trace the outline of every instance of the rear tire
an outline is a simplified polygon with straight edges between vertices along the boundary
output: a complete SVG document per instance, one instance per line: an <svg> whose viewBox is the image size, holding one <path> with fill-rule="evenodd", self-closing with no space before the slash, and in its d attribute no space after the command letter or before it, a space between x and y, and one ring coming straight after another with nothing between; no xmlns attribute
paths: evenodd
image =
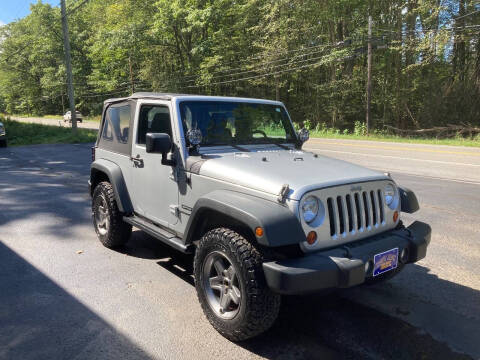
<svg viewBox="0 0 480 360"><path fill-rule="evenodd" d="M215 329L226 338L233 341L241 341L256 336L270 328L277 318L280 306L280 295L272 293L266 284L262 268L263 258L262 254L254 245L239 234L227 228L217 228L206 233L202 238L197 248L194 261L195 286L198 298L205 315Z"/></svg>
<svg viewBox="0 0 480 360"><path fill-rule="evenodd" d="M112 185L107 182L100 182L95 188L92 199L92 218L95 230L100 241L106 248L117 248L123 246L130 238L132 230L132 226L123 221L123 216L117 206Z"/></svg>

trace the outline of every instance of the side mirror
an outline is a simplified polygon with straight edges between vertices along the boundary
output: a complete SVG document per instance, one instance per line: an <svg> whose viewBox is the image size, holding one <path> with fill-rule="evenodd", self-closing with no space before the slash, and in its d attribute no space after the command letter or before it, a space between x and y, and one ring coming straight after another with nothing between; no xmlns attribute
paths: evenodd
<svg viewBox="0 0 480 360"><path fill-rule="evenodd" d="M172 147L172 143L171 139L169 135L165 133L146 133L146 153L162 153L162 165L168 165L173 166L175 165L175 161L167 158L167 156L170 151Z"/></svg>

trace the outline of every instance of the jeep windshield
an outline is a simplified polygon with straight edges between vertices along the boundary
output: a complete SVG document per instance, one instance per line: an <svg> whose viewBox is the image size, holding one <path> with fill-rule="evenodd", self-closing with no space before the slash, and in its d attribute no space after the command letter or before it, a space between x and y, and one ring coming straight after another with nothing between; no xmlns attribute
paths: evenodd
<svg viewBox="0 0 480 360"><path fill-rule="evenodd" d="M189 129L199 129L203 135L201 145L206 146L226 145L271 144L294 143L296 139L295 131L283 106L272 104L249 102L205 101L185 101L180 103L180 113L185 135Z"/></svg>

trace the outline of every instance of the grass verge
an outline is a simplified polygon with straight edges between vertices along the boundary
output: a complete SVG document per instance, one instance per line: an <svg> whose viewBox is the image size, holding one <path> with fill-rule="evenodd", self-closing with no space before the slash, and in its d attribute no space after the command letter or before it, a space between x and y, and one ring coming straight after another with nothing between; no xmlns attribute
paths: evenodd
<svg viewBox="0 0 480 360"><path fill-rule="evenodd" d="M73 135L71 128L68 128L38 124L26 123L10 120L0 117L0 121L4 123L7 135L8 143L9 146L15 146L39 144L82 143L95 142L97 135L97 131L86 129L77 129L77 134Z"/></svg>
<svg viewBox="0 0 480 360"><path fill-rule="evenodd" d="M390 142L407 143L418 144L441 145L455 146L476 147L480 147L480 137L472 139L468 139L456 137L449 139L423 138L417 137L404 137L393 135L374 134L367 136L363 135L347 134L323 131L310 131L310 138L322 138L352 140L358 140L379 141Z"/></svg>

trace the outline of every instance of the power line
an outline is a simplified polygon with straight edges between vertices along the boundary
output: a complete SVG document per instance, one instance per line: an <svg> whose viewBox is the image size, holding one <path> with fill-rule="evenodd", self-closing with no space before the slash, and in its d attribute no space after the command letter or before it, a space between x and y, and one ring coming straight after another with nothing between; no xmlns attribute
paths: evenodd
<svg viewBox="0 0 480 360"><path fill-rule="evenodd" d="M335 44L320 44L322 45L317 45L309 47L300 48L287 51L279 51L269 52L268 55L282 54L283 55L290 53L303 51L316 48L322 47L322 48L335 46ZM235 62L236 63L245 63L254 60L258 59L262 59L266 57L265 55L261 55L252 57ZM227 72L235 70L241 70L245 67L238 67L236 68L231 68L223 70L219 70L214 73L217 73ZM280 61L285 59L279 59L267 62L263 62L257 65L266 64ZM195 78L199 75L188 75L183 77L184 79L191 78ZM312 54L314 53L316 52L312 52Z"/></svg>
<svg viewBox="0 0 480 360"><path fill-rule="evenodd" d="M67 9L66 14L63 16L67 16L74 13L76 11L81 7L86 4L89 0L82 0L77 6L73 5L71 5L70 9Z"/></svg>
<svg viewBox="0 0 480 360"><path fill-rule="evenodd" d="M89 0L83 0L79 5L74 8L69 10L67 13L68 15L73 13L79 9L81 7L86 4Z"/></svg>
<svg viewBox="0 0 480 360"><path fill-rule="evenodd" d="M225 73L222 75L218 75L211 78L212 79L233 76L249 73L256 72L263 70L264 69L258 69L267 65L290 60L290 63L287 63L273 66L273 68L289 65L292 65L291 60L323 52L326 48L331 47L335 48L343 46L351 43L351 40L347 40L332 44L326 44L318 45L310 47L291 50L286 52L287 53L297 52L304 51L310 49L315 49L322 48L318 50L307 53L295 55L292 57L288 57L259 63L255 65L253 69L232 73L232 71L241 70L245 69L244 67L240 67L227 69L218 71L212 74L220 74ZM192 75L184 77L180 77L181 79L192 78L191 80L187 80L186 83L190 83L195 81L202 75ZM245 59L240 62L245 62L250 59ZM259 56L255 58L264 58L264 56ZM275 52L276 54L281 53L279 52ZM304 62L303 60L299 62Z"/></svg>
<svg viewBox="0 0 480 360"><path fill-rule="evenodd" d="M325 49L316 51L296 56L297 57L279 59L272 61L261 63L252 69L238 72L228 73L211 77L210 79L214 79L227 77L240 75L243 74L252 73L265 70L261 68L266 66L264 65L272 64L278 62L292 60L314 54L323 52ZM283 64L279 64L270 67L272 68L276 68L284 66L291 65L292 61ZM299 63L316 59L320 58L318 57L316 58L312 58L298 61L293 63ZM193 82L197 79L187 80L187 84ZM235 68L233 69L228 69L231 71L243 68ZM215 72L212 74L216 74L220 72ZM196 75L197 78L201 75Z"/></svg>
<svg viewBox="0 0 480 360"><path fill-rule="evenodd" d="M408 30L403 30L400 32L392 30L386 29L377 28L376 30L384 32L386 32L394 34L400 34L398 33L405 34L414 33L441 32L454 32L463 30L467 29L467 30L471 29L473 30L479 28L480 28L480 25L466 25L468 26L461 27L439 28L435 29L431 28L424 29Z"/></svg>
<svg viewBox="0 0 480 360"><path fill-rule="evenodd" d="M454 18L452 21L455 21L462 18L467 17L480 12L480 8L479 10L477 10L465 15L463 15L459 17Z"/></svg>
<svg viewBox="0 0 480 360"><path fill-rule="evenodd" d="M247 77L239 79L229 80L219 82L211 83L205 83L205 84L189 86L185 87L186 88L196 88L204 86L209 86L218 85L237 82L242 81L251 80L284 73L290 72L301 69L315 66L323 64L322 63L322 61L318 61L318 62L288 69L283 70L254 76ZM348 58L356 55L350 55L336 60L342 60L346 58ZM325 55L320 58L327 56Z"/></svg>

